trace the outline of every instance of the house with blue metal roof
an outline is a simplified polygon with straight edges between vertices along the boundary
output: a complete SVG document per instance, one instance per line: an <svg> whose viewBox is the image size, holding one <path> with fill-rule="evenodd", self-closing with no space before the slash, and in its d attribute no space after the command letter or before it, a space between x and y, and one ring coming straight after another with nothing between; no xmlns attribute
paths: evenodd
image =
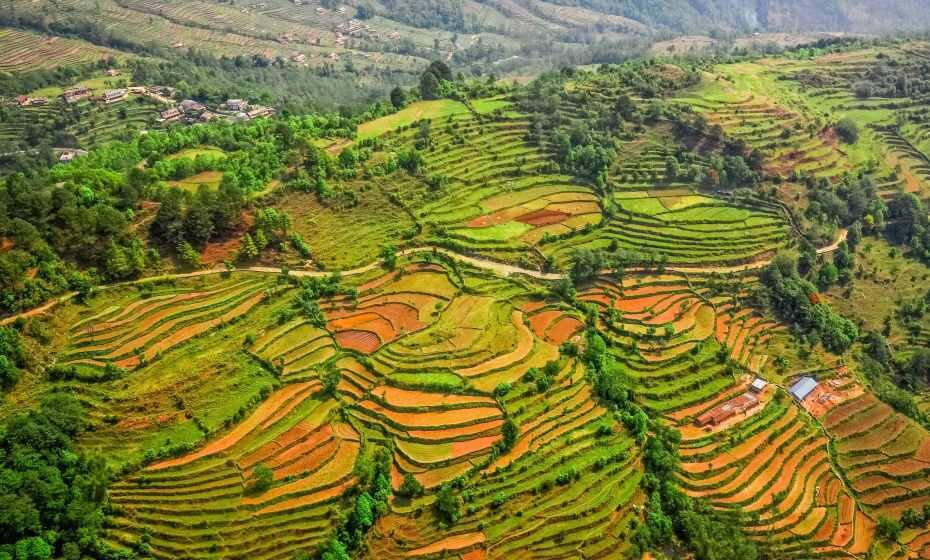
<svg viewBox="0 0 930 560"><path fill-rule="evenodd" d="M814 378L808 376L804 376L789 388L789 392L793 397L799 401L802 401L817 387L818 383Z"/></svg>

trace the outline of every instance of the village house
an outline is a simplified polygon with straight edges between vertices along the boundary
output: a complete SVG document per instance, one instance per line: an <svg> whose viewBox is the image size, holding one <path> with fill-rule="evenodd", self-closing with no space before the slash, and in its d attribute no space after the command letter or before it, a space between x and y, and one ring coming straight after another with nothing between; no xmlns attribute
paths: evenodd
<svg viewBox="0 0 930 560"><path fill-rule="evenodd" d="M58 159L60 163L68 163L72 161L75 157L75 153L71 151L65 151L60 154Z"/></svg>
<svg viewBox="0 0 930 560"><path fill-rule="evenodd" d="M149 86L147 90L151 93L165 97L173 97L176 91L175 88L168 86Z"/></svg>
<svg viewBox="0 0 930 560"><path fill-rule="evenodd" d="M136 94L143 94L146 92L146 88L143 86L129 86L128 89L129 93Z"/></svg>
<svg viewBox="0 0 930 560"><path fill-rule="evenodd" d="M49 99L46 97L36 97L31 99L29 104L32 106L43 106L49 104Z"/></svg>
<svg viewBox="0 0 930 560"><path fill-rule="evenodd" d="M66 103L72 104L91 95L91 90L85 86L77 86L79 87L70 88L63 91L62 96Z"/></svg>
<svg viewBox="0 0 930 560"><path fill-rule="evenodd" d="M176 108L171 108L160 113L160 122L170 122L179 119L181 116L181 112Z"/></svg>
<svg viewBox="0 0 930 560"><path fill-rule="evenodd" d="M818 385L817 381L813 378L805 375L789 388L789 392L797 401L803 401Z"/></svg>
<svg viewBox="0 0 930 560"><path fill-rule="evenodd" d="M247 101L240 99L228 99L224 105L226 109L237 112L244 111L248 110L249 105Z"/></svg>
<svg viewBox="0 0 930 560"><path fill-rule="evenodd" d="M296 63L304 63L306 60L306 55L302 54L303 53L298 53L292 57L292 61Z"/></svg>
<svg viewBox="0 0 930 560"><path fill-rule="evenodd" d="M248 111L247 116L248 114L249 119L253 119L263 117L272 116L275 111L272 107L259 106L255 106L252 110Z"/></svg>
<svg viewBox="0 0 930 560"><path fill-rule="evenodd" d="M105 104L110 104L122 101L127 98L127 90L119 88L121 89L116 89L108 90L104 92L102 98Z"/></svg>
<svg viewBox="0 0 930 560"><path fill-rule="evenodd" d="M110 68L105 71L106 76L111 77L115 77L120 75L120 71L112 68Z"/></svg>
<svg viewBox="0 0 930 560"><path fill-rule="evenodd" d="M18 95L20 96L16 96L15 100L17 104L21 107L28 106L30 103L30 99L28 96L22 95Z"/></svg>
<svg viewBox="0 0 930 560"><path fill-rule="evenodd" d="M707 427L716 426L737 415L748 411L759 405L759 399L754 395L750 393L745 393L720 405L701 415L695 421L695 425L699 427Z"/></svg>
<svg viewBox="0 0 930 560"><path fill-rule="evenodd" d="M768 385L768 382L761 378L756 378L750 386L750 391L754 393L759 394L763 392Z"/></svg>
<svg viewBox="0 0 930 560"><path fill-rule="evenodd" d="M198 115L207 109L203 104L202 104L193 100L188 99L184 100L180 103L178 108L184 113L188 115Z"/></svg>

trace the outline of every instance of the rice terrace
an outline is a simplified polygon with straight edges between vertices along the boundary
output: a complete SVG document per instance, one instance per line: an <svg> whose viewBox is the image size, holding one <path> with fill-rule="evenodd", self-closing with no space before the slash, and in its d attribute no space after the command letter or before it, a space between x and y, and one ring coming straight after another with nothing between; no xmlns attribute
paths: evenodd
<svg viewBox="0 0 930 560"><path fill-rule="evenodd" d="M1 109L0 137L40 135L32 120L57 121L58 137L3 153L0 170L0 560L43 559L615 559L930 559L930 43L920 37L816 36L759 51L744 45L726 51L710 36L662 42L648 56L501 78L451 63L467 37L455 35L449 57L429 63L415 87L400 87L362 110L302 111L261 94L215 102L208 89L170 82L157 50L98 44L76 32L51 41L36 30L0 27L0 45L20 45L0 57L0 70L32 82ZM159 29L205 50L229 49L223 72L247 62L234 51L244 45L284 54L317 26L350 18L337 3L259 4L147 1L105 2L98 12L149 37ZM646 32L638 21L561 2L464 3L470 16L498 23L498 8L522 25L565 20L565 29L606 24L623 36ZM408 34L415 28L384 18L392 2L359 3L360 18L306 46L307 55L342 36L339 53L366 53L349 24ZM290 59L268 62L266 78ZM390 54L414 66L417 56Z"/></svg>

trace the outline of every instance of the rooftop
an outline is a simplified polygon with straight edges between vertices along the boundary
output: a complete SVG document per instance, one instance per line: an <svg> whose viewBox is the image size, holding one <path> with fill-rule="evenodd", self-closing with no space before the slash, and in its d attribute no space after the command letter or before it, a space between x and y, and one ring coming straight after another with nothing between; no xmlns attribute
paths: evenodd
<svg viewBox="0 0 930 560"><path fill-rule="evenodd" d="M817 387L818 383L814 378L807 376L803 377L790 387L789 393L799 401L804 399Z"/></svg>

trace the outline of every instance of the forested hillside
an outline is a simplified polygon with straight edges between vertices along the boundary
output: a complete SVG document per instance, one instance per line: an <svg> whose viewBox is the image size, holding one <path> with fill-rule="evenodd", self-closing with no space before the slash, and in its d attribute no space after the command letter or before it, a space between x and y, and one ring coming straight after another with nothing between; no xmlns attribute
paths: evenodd
<svg viewBox="0 0 930 560"><path fill-rule="evenodd" d="M660 0L551 0L556 4L586 8L597 12L618 15L633 19L655 30L689 34L693 33L748 32L754 31L767 32L844 31L863 33L873 33L925 29L930 19L926 4L918 0Z"/></svg>

